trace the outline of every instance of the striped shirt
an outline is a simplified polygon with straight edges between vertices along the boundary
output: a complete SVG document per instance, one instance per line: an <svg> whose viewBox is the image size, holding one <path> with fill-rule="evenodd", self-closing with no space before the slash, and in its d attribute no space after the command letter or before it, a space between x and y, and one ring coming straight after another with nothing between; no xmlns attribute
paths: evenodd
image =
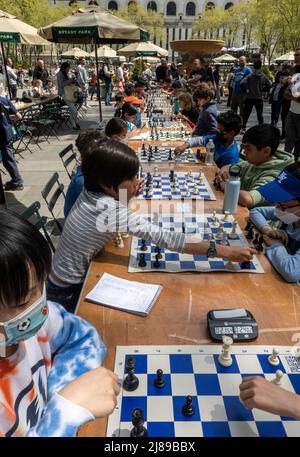
<svg viewBox="0 0 300 457"><path fill-rule="evenodd" d="M114 236L118 232L125 232L161 247L179 252L182 252L186 242L186 234L164 231L159 227L150 223L130 210L126 205L105 194L88 192L84 189L74 205L65 223L58 247L54 255L50 280L56 285L66 287L72 284L78 284L83 282L91 261Z"/></svg>

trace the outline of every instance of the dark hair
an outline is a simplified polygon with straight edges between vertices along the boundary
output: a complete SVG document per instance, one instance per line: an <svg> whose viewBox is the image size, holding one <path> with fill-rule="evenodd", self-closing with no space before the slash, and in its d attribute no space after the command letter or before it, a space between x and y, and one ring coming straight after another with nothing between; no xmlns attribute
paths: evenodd
<svg viewBox="0 0 300 457"><path fill-rule="evenodd" d="M262 66L262 61L260 60L255 60L253 64L253 68L257 70L261 68Z"/></svg>
<svg viewBox="0 0 300 457"><path fill-rule="evenodd" d="M130 84L131 85L126 85L124 91L127 96L129 96L133 95L135 91L134 86Z"/></svg>
<svg viewBox="0 0 300 457"><path fill-rule="evenodd" d="M69 67L70 69L70 64L67 62L63 62L60 67L60 71L62 72L65 77L67 77L66 71Z"/></svg>
<svg viewBox="0 0 300 457"><path fill-rule="evenodd" d="M106 126L105 133L105 134L107 137L111 137L113 135L117 135L121 134L125 129L127 133L128 128L127 124L124 120L120 118L115 117L111 119L110 119Z"/></svg>
<svg viewBox="0 0 300 457"><path fill-rule="evenodd" d="M118 190L118 186L124 181L133 179L135 175L137 175L139 167L139 160L136 153L131 148L124 144L110 139L100 142L82 164L82 172L84 177L85 187L88 191L95 192L102 192L102 186L112 187L116 191Z"/></svg>
<svg viewBox="0 0 300 457"><path fill-rule="evenodd" d="M75 142L75 144L81 156L81 159L84 160L86 156L94 145L100 141L104 136L102 132L100 130L94 129L90 129L90 130L83 132L80 133Z"/></svg>
<svg viewBox="0 0 300 457"><path fill-rule="evenodd" d="M280 143L280 133L279 129L272 125L268 124L261 124L250 128L246 132L243 138L242 142L245 144L253 144L256 148L260 150L265 147L270 147L272 156L276 152Z"/></svg>
<svg viewBox="0 0 300 457"><path fill-rule="evenodd" d="M173 82L171 86L172 89L182 89L182 85L180 81L178 80L177 80Z"/></svg>
<svg viewBox="0 0 300 457"><path fill-rule="evenodd" d="M125 103L122 108L122 118L124 118L124 115L127 114L128 116L132 116L136 115L138 111L136 107L131 103Z"/></svg>
<svg viewBox="0 0 300 457"><path fill-rule="evenodd" d="M51 251L45 239L35 226L10 210L4 209L0 209L0 298L1 304L7 307L12 307L17 306L23 302L29 292L31 273L34 273L37 281L41 285L46 279L50 271L51 265Z"/></svg>
<svg viewBox="0 0 300 457"><path fill-rule="evenodd" d="M232 110L228 111L220 114L217 118L217 122L223 125L225 130L229 133L229 132L234 131L236 136L240 131L242 126L242 120L241 116L236 113Z"/></svg>
<svg viewBox="0 0 300 457"><path fill-rule="evenodd" d="M122 94L118 93L117 95L116 93L115 100L116 102L120 102L120 101L124 100L124 94Z"/></svg>
<svg viewBox="0 0 300 457"><path fill-rule="evenodd" d="M199 88L196 89L193 95L194 100L196 103L201 99L206 99L209 97L213 100L215 96L215 92L214 89L207 84L206 83L202 83Z"/></svg>

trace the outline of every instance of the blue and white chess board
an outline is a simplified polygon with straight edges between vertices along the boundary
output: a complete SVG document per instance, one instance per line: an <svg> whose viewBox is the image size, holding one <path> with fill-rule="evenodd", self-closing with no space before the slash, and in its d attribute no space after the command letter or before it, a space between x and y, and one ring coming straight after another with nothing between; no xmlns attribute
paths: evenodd
<svg viewBox="0 0 300 457"><path fill-rule="evenodd" d="M151 177L151 188L148 187L147 183L148 179L146 174L142 174L145 181L145 187L143 193L137 198L142 199L183 199L212 200L216 200L216 198L211 187L203 173L199 177L199 173L191 172L186 173L184 172L174 172L174 181L170 176L170 172L156 172Z"/></svg>
<svg viewBox="0 0 300 457"><path fill-rule="evenodd" d="M118 399L118 404L108 421L107 436L121 436L128 437L132 428L132 411L136 408L141 408L144 414L145 424L149 437L300 437L300 422L287 417L281 417L257 409L247 410L239 399L239 386L243 378L248 376L262 376L271 382L275 377L276 370L281 370L284 374L281 387L295 393L300 394L300 360L294 356L293 347L278 347L280 364L274 368L268 361L268 356L272 354L273 346L232 346L231 353L233 361L232 365L226 368L219 364L218 356L221 352L221 345L205 346L117 346L114 372L123 380L126 375L126 359L133 355L135 362L135 374L139 380L139 387L133 392L128 392L122 389ZM187 395L192 395L195 414L191 417L184 416L181 411ZM157 369L163 369L165 384L164 388L155 388L154 383Z"/></svg>
<svg viewBox="0 0 300 457"><path fill-rule="evenodd" d="M150 164L155 163L183 163L192 164L199 163L196 156L191 149L187 149L182 155L176 156L174 154L174 148L166 146L152 147L152 155L149 150L146 146L145 149L140 148L138 152L138 156L141 163L146 163Z"/></svg>
<svg viewBox="0 0 300 457"><path fill-rule="evenodd" d="M256 256L246 265L242 263L232 263L225 259L214 258L178 253L169 251L162 248L160 251L162 257L159 261L159 266L155 266L156 254L156 246L148 242L144 242L145 247L142 251L142 240L134 237L132 239L128 271L131 273L156 271L160 272L171 272L171 273L188 271L199 272L214 272L218 271L240 273L264 273L264 269ZM224 222L224 215L220 214L217 215L218 219L222 225L223 233L222 240L218 239L220 228L212 225L213 218L213 214L179 214L167 215L154 213L150 216L142 216L149 222L162 228L167 231L182 233L183 227L186 234L191 235L197 235L204 240L210 239L215 240L217 244L221 243L230 246L248 246L249 244L238 224L235 229L236 233L236 239L230 239L233 228L234 218L230 214ZM138 266L142 255L146 263L144 267Z"/></svg>

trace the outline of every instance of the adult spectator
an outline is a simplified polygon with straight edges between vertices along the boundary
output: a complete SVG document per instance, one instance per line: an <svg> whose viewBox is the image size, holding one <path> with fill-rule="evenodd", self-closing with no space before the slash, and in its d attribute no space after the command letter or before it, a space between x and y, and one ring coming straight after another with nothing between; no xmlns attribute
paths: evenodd
<svg viewBox="0 0 300 457"><path fill-rule="evenodd" d="M80 57L78 61L78 65L76 71L77 79L83 91L85 98L85 107L88 107L88 98L89 78L88 73L85 67L85 59L84 57Z"/></svg>
<svg viewBox="0 0 300 457"><path fill-rule="evenodd" d="M252 111L253 107L255 107L257 115L257 119L259 124L264 124L263 111L263 93L269 91L272 84L270 80L261 70L262 64L261 60L255 60L253 67L253 72L248 75L249 76L244 77L240 83L240 87L242 92L246 94L246 98L244 103L243 122L243 127L244 133L246 129L247 123Z"/></svg>
<svg viewBox="0 0 300 457"><path fill-rule="evenodd" d="M247 95L243 93L241 89L240 84L243 78L244 78L251 73L251 69L246 65L246 57L242 55L239 59L239 66L235 70L235 74L233 87L233 91L231 101L231 109L237 113L238 109L239 109L241 117L243 117L244 103Z"/></svg>
<svg viewBox="0 0 300 457"><path fill-rule="evenodd" d="M216 92L217 103L221 103L221 99L220 88L221 81L220 66L218 63L215 67L215 69L213 72L213 76L215 84Z"/></svg>
<svg viewBox="0 0 300 457"><path fill-rule="evenodd" d="M228 92L227 107L229 107L231 106L231 102L233 90L235 75L235 71L234 67L232 67L229 72L226 83L226 88L227 86Z"/></svg>
<svg viewBox="0 0 300 457"><path fill-rule="evenodd" d="M10 58L6 58L5 63L6 65L6 69L8 77L10 88L11 94L11 98L12 100L16 100L17 92L17 82L18 78L17 74L13 69L13 64L11 59Z"/></svg>
<svg viewBox="0 0 300 457"><path fill-rule="evenodd" d="M156 69L156 76L157 82L162 83L164 83L168 76L168 65L166 59L161 58L161 63Z"/></svg>
<svg viewBox="0 0 300 457"><path fill-rule="evenodd" d="M17 120L21 119L21 115L16 109L12 103L6 97L0 96L0 148L2 156L2 161L3 165L11 177L11 181L8 181L5 186L5 190L10 191L23 190L23 181L20 175L16 161L14 156L12 123L11 122L10 115L15 115L16 119Z"/></svg>
<svg viewBox="0 0 300 457"><path fill-rule="evenodd" d="M104 67L104 72L105 92L105 105L107 106L111 106L110 100L111 98L112 90L113 86L112 84L112 80L114 73L114 68L112 63L112 59L108 58L107 57Z"/></svg>
<svg viewBox="0 0 300 457"><path fill-rule="evenodd" d="M195 59L193 63L193 67L190 73L190 75L188 81L188 85L193 88L195 88L201 80L205 81L204 80L207 75L207 70L203 67L202 67L200 59Z"/></svg>
<svg viewBox="0 0 300 457"><path fill-rule="evenodd" d="M144 62L142 70L141 75L142 80L146 82L147 87L150 88L152 77L152 72L150 68L149 64L145 63Z"/></svg>
<svg viewBox="0 0 300 457"><path fill-rule="evenodd" d="M124 86L125 82L124 75L124 62L119 62L119 64L117 70L117 81L118 85L117 90L118 88L118 93L123 93L124 91Z"/></svg>
<svg viewBox="0 0 300 457"><path fill-rule="evenodd" d="M70 121L74 130L80 130L80 126L78 123L78 112L75 105L76 100L75 98L71 99L69 92L66 88L73 88L73 94L76 93L76 88L79 84L75 77L70 75L70 64L67 62L63 62L61 65L60 70L57 74L57 84L58 94L66 104L68 106L70 113Z"/></svg>
<svg viewBox="0 0 300 457"><path fill-rule="evenodd" d="M33 79L40 80L41 80L43 84L43 88L46 88L48 83L49 74L46 68L45 67L44 62L42 59L38 59L37 62L36 66L33 72Z"/></svg>
<svg viewBox="0 0 300 457"><path fill-rule="evenodd" d="M288 152L294 152L295 160L299 160L300 156L300 48L296 48L294 52L295 64L292 70L292 75L289 79L290 84L287 90L287 96L291 101L290 109L286 119L286 123L285 127L286 131L286 135L285 150Z"/></svg>
<svg viewBox="0 0 300 457"><path fill-rule="evenodd" d="M276 75L276 77L271 89L269 96L269 101L271 104L271 124L277 127L277 125L282 108L284 97L284 93L288 86L286 82L289 75L289 72L286 70L280 72L280 76L278 79ZM284 124L282 121L282 132L284 132ZM281 137L282 139L282 134Z"/></svg>

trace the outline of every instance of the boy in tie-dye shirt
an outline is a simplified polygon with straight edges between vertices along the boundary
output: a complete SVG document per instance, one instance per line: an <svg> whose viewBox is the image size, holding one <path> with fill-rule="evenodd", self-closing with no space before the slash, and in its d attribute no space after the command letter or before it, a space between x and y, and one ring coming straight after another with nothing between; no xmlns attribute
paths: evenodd
<svg viewBox="0 0 300 457"><path fill-rule="evenodd" d="M75 436L79 427L96 418L110 414L116 405L116 398L120 390L116 376L110 371L100 367L106 352L105 346L94 328L82 319L69 313L59 305L47 302L44 283L50 269L51 255L47 243L34 226L7 210L0 210L0 436Z"/></svg>

